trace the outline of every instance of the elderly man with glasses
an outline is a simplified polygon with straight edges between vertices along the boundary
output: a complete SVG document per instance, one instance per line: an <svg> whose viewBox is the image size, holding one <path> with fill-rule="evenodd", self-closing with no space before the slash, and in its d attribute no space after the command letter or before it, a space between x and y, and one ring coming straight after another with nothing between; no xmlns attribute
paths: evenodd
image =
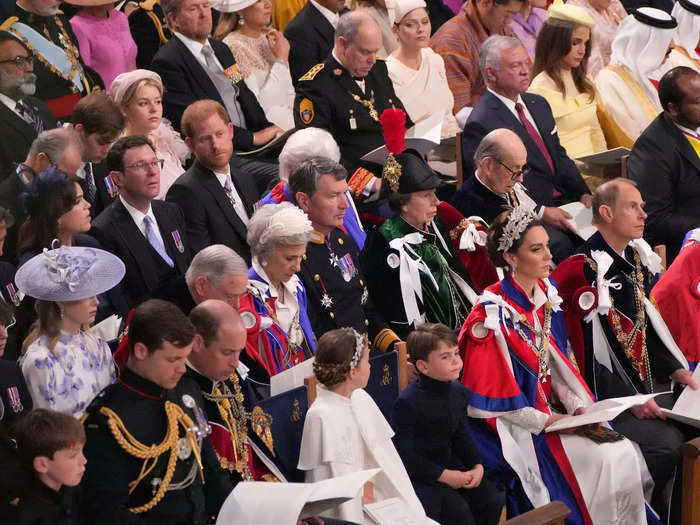
<svg viewBox="0 0 700 525"><path fill-rule="evenodd" d="M505 128L499 128L490 132L481 140L474 154L475 173L462 186L456 193L451 202L465 217L478 216L490 224L501 212L519 206L525 206L531 209L541 217L550 237L550 249L557 263L572 254L576 245L582 242L574 233L569 222L570 214L556 207L542 205L536 201L523 184L523 180L528 176L530 169L527 164L528 152L520 137L514 132Z"/></svg>
<svg viewBox="0 0 700 525"><path fill-rule="evenodd" d="M22 162L28 153L33 140L44 130L55 128L57 124L56 119L44 102L33 96L36 92L36 76L33 72L33 57L25 46L9 32L0 31L0 179L7 177L15 163Z"/></svg>
<svg viewBox="0 0 700 525"><path fill-rule="evenodd" d="M119 196L93 222L92 234L98 239L104 248L118 256L126 265L126 275L121 285L125 293L129 307L136 307L156 289L165 286L185 274L191 259L191 252L186 236L185 222L181 211L177 205L156 199L160 186L160 170L164 161L156 157L154 146L146 136L135 135L121 138L111 147L106 160L112 181L119 190Z"/></svg>

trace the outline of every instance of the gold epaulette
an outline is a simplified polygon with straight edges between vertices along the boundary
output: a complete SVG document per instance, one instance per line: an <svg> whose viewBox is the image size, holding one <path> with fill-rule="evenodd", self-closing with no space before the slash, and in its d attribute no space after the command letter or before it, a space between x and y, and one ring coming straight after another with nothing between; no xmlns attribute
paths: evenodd
<svg viewBox="0 0 700 525"><path fill-rule="evenodd" d="M302 81L313 80L318 73L319 72L325 67L325 63L319 63L314 66L306 73L301 77L300 76L299 81Z"/></svg>
<svg viewBox="0 0 700 525"><path fill-rule="evenodd" d="M8 18L0 25L0 30L5 31L9 31L12 26L15 23L19 21L19 18L15 16L12 16Z"/></svg>
<svg viewBox="0 0 700 525"><path fill-rule="evenodd" d="M376 335L373 341L374 346L378 348L382 352L387 352L391 346L395 341L400 341L400 338L390 329L384 328Z"/></svg>
<svg viewBox="0 0 700 525"><path fill-rule="evenodd" d="M143 9L148 11L152 11L154 6L158 1L159 0L145 0L138 3L139 7Z"/></svg>

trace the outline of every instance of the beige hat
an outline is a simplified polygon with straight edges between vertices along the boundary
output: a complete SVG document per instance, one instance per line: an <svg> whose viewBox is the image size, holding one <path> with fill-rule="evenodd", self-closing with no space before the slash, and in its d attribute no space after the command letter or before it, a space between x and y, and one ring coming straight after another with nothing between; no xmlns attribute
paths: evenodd
<svg viewBox="0 0 700 525"><path fill-rule="evenodd" d="M386 2L389 19L392 26L397 23L398 23L409 13L415 9L420 8L426 8L426 2L423 0L390 0Z"/></svg>
<svg viewBox="0 0 700 525"><path fill-rule="evenodd" d="M211 7L216 10L223 13L230 13L239 11L248 7L252 5L259 0L211 0Z"/></svg>
<svg viewBox="0 0 700 525"><path fill-rule="evenodd" d="M551 19L571 22L591 28L595 25L595 21L584 8L575 5L556 2L549 7L547 20Z"/></svg>

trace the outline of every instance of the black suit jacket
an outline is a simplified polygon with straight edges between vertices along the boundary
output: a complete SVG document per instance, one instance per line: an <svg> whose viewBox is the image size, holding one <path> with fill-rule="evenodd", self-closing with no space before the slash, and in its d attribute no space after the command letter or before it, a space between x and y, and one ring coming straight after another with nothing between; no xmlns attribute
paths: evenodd
<svg viewBox="0 0 700 525"><path fill-rule="evenodd" d="M475 151L483 137L494 129L507 128L519 135L527 150L527 162L530 169L523 181L530 195L536 203L547 206L557 205L552 196L555 188L563 194L563 202L577 201L584 193L590 193L578 170L560 143L552 111L546 99L536 94L522 93L521 98L532 116L554 164L555 175L553 175L545 158L520 121L497 97L487 90L477 104L469 116L465 125L462 142L464 165L464 178L471 176L475 170L473 159Z"/></svg>
<svg viewBox="0 0 700 525"><path fill-rule="evenodd" d="M451 200L451 204L461 212L465 217L478 216L485 220L490 225L499 214L508 209L508 202L502 197L492 192L474 176L472 176L464 182L460 189L455 194Z"/></svg>
<svg viewBox="0 0 700 525"><path fill-rule="evenodd" d="M96 188L96 193L90 209L91 217L94 219L116 199L110 195L105 180L109 173L109 170L104 161L100 163L92 163L93 176ZM85 181L81 179L81 183L85 192Z"/></svg>
<svg viewBox="0 0 700 525"><path fill-rule="evenodd" d="M150 68L161 76L165 90L163 98L164 116L170 120L175 129L179 130L182 115L186 107L199 99L211 99L223 103L221 96L201 64L191 53L179 37L175 36L155 54ZM272 125L267 119L256 97L242 80L237 83L239 91L238 99L246 120L247 129L235 127L233 143L236 150L253 150L253 133ZM210 38L209 42L213 49L216 57L225 70L236 63L232 53L226 44Z"/></svg>
<svg viewBox="0 0 700 525"><path fill-rule="evenodd" d="M164 284L160 282L157 257L149 243L119 198L112 203L93 221L92 234L106 250L118 256L126 265L126 272L122 285L130 307L134 307L150 296L153 290ZM174 276L184 275L191 260L191 255L186 234L185 220L180 209L172 203L154 200L151 204L166 251L174 263ZM182 244L183 252L178 249L173 236L174 230L179 233Z"/></svg>
<svg viewBox="0 0 700 525"><path fill-rule="evenodd" d="M212 244L223 244L229 246L250 264L251 260L250 250L247 244L247 227L237 214L218 180L213 172L205 167L197 160L186 172L177 179L167 192L166 200L178 204L184 213L188 240L193 254ZM231 164L231 179L250 217L252 216L253 205L260 198L255 181L247 174L237 170Z"/></svg>
<svg viewBox="0 0 700 525"><path fill-rule="evenodd" d="M681 131L665 113L661 113L646 129L635 142L627 164L628 177L638 183L638 188L646 202L645 210L648 214L645 236L651 245L663 243L667 245L667 254L670 262L677 254L685 234L690 230L700 226L700 158Z"/></svg>
<svg viewBox="0 0 700 525"><path fill-rule="evenodd" d="M344 67L330 55L323 64L323 68L299 81L294 110L295 123L298 128L312 126L328 130L334 137L340 147L341 155L341 162L351 175L357 167L363 155L384 144L381 124L372 118L367 107L352 98L355 95L365 100L374 97L374 107L379 115L387 108L395 107L406 111L395 92L384 61L378 60L365 78L365 92L363 92ZM410 128L413 124L407 114L405 127Z"/></svg>
<svg viewBox="0 0 700 525"><path fill-rule="evenodd" d="M32 143L37 136L36 132L33 127L21 118L4 104L0 102L0 178L5 179L13 168L13 163L23 162L26 158ZM44 102L34 97L24 97L24 102L31 106L41 117L44 123L44 130L56 128L57 123L56 119Z"/></svg>
<svg viewBox="0 0 700 525"><path fill-rule="evenodd" d="M299 78L315 65L325 60L330 54L334 44L334 28L324 16L310 1L304 6L290 22L285 29L284 34L290 44L289 63L292 79L296 86Z"/></svg>

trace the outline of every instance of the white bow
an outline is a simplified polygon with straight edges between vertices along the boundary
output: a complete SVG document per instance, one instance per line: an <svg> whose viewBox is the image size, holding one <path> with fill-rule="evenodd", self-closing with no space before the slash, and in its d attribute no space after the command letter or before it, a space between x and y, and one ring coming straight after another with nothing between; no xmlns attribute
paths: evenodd
<svg viewBox="0 0 700 525"><path fill-rule="evenodd" d="M612 305L609 288L620 290L622 286L621 283L617 282L615 277L609 280L604 277L613 262L612 257L607 252L600 250L595 250L591 252L591 256L597 264L597 276L596 276L598 295L598 306L596 310L592 310L584 319L589 322L595 314L607 315Z"/></svg>
<svg viewBox="0 0 700 525"><path fill-rule="evenodd" d="M549 281L545 279L545 281L547 288L546 292L548 300L552 306L552 310L556 312L561 310L560 306L564 300L559 296L557 289Z"/></svg>
<svg viewBox="0 0 700 525"><path fill-rule="evenodd" d="M477 244L485 247L487 235L485 231L479 230L476 228L475 224L470 222L464 230L460 238L459 247L460 250L465 250L469 252L474 252Z"/></svg>
<svg viewBox="0 0 700 525"><path fill-rule="evenodd" d="M486 316L484 323L485 327L497 333L501 333L500 325L502 324L508 334L508 329L506 323L506 318L510 318L513 323L517 322L520 318L520 313L511 305L504 300L504 298L487 290L483 292L479 299L477 304L486 302L493 303L484 305Z"/></svg>
<svg viewBox="0 0 700 525"><path fill-rule="evenodd" d="M657 255L646 241L640 238L630 241L629 245L637 252L643 265L653 274L658 274L663 270L661 258Z"/></svg>

